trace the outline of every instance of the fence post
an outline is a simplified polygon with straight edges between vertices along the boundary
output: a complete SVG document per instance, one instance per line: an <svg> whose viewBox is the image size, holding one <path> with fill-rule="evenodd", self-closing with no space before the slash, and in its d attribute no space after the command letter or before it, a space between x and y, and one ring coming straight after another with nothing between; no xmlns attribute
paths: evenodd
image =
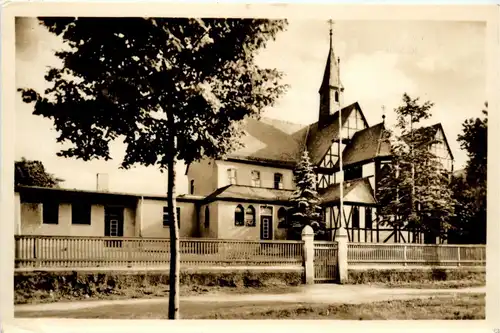
<svg viewBox="0 0 500 333"><path fill-rule="evenodd" d="M338 271L339 283L342 284L347 283L348 279L348 238L347 231L342 227L338 229L338 233L336 237L338 248Z"/></svg>
<svg viewBox="0 0 500 333"><path fill-rule="evenodd" d="M460 246L457 246L457 266L459 267L461 266L460 259L461 261L460 254Z"/></svg>
<svg viewBox="0 0 500 333"><path fill-rule="evenodd" d="M403 251L404 257L404 261L403 265L406 266L407 266L407 246L408 245L404 244Z"/></svg>
<svg viewBox="0 0 500 333"><path fill-rule="evenodd" d="M305 279L305 284L314 284L314 232L311 226L306 225L302 231L302 239L304 242L303 246L304 246L303 252L304 254Z"/></svg>

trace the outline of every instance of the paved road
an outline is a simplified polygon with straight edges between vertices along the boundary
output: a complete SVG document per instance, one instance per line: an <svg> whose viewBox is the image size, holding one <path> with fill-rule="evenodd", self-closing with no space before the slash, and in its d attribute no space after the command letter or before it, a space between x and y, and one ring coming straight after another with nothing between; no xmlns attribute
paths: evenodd
<svg viewBox="0 0 500 333"><path fill-rule="evenodd" d="M480 287L457 289L417 289L387 288L359 285L316 284L309 286L302 286L294 288L292 292L283 294L259 294L211 293L193 296L186 296L179 298L184 302L265 302L290 302L327 303L331 304L338 303L344 303L355 304L379 301L402 299L411 299L442 295L451 295L461 293L486 293L486 287ZM103 306L128 304L146 304L168 302L167 296L162 298L144 299L106 300L81 301L49 303L45 304L30 304L16 305L14 309L16 313L31 311L56 311L73 310Z"/></svg>

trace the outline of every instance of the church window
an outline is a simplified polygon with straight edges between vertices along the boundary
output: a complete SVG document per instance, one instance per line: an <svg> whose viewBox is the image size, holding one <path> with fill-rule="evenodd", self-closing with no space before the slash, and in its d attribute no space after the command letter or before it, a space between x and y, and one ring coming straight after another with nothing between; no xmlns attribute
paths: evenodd
<svg viewBox="0 0 500 333"><path fill-rule="evenodd" d="M237 184L236 169L234 168L229 168L227 171L228 176L228 180L229 184Z"/></svg>
<svg viewBox="0 0 500 333"><path fill-rule="evenodd" d="M252 186L256 187L260 187L261 185L260 172L255 170L251 173Z"/></svg>
<svg viewBox="0 0 500 333"><path fill-rule="evenodd" d="M244 217L245 219L244 212L244 208L240 205L238 205L235 210L235 217L234 215L235 222L234 220L235 226L243 226L244 224Z"/></svg>
<svg viewBox="0 0 500 333"><path fill-rule="evenodd" d="M366 208L365 209L365 228L368 229L372 229L372 209L368 207Z"/></svg>
<svg viewBox="0 0 500 333"><path fill-rule="evenodd" d="M208 207L208 205L205 209L204 223L204 227L207 228L209 228L210 222L210 212Z"/></svg>
<svg viewBox="0 0 500 333"><path fill-rule="evenodd" d="M339 92L337 91L335 91L335 102L339 102Z"/></svg>
<svg viewBox="0 0 500 333"><path fill-rule="evenodd" d="M359 228L360 226L360 220L359 209L358 207L354 207L353 209L352 216L352 228Z"/></svg>
<svg viewBox="0 0 500 333"><path fill-rule="evenodd" d="M247 226L255 226L255 210L253 206L249 206L246 211L245 214L245 222Z"/></svg>
<svg viewBox="0 0 500 333"><path fill-rule="evenodd" d="M285 208L283 207L281 207L278 211L278 228L285 228L287 227L286 222L286 218L287 212Z"/></svg>
<svg viewBox="0 0 500 333"><path fill-rule="evenodd" d="M360 166L353 166L355 167L350 167L344 170L344 180L349 181L347 180L352 180L362 178L362 167Z"/></svg>
<svg viewBox="0 0 500 333"><path fill-rule="evenodd" d="M280 173L275 173L274 176L274 188L277 189L283 189L283 175Z"/></svg>

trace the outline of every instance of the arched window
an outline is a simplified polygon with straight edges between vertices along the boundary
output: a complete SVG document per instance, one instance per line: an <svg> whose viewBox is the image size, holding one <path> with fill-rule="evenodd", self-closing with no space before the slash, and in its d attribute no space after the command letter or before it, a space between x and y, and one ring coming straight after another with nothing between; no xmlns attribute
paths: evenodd
<svg viewBox="0 0 500 333"><path fill-rule="evenodd" d="M339 95L338 91L335 91L335 102L339 102Z"/></svg>
<svg viewBox="0 0 500 333"><path fill-rule="evenodd" d="M281 207L278 211L278 228L285 228L287 227L286 222L287 224L287 212L285 208L283 207Z"/></svg>
<svg viewBox="0 0 500 333"><path fill-rule="evenodd" d="M256 225L255 220L255 210L253 206L249 206L246 210L245 215L245 222L247 226L254 226Z"/></svg>
<svg viewBox="0 0 500 333"><path fill-rule="evenodd" d="M372 218L372 209L368 207L366 207L365 210L365 228L368 229L372 229L373 225Z"/></svg>
<svg viewBox="0 0 500 333"><path fill-rule="evenodd" d="M358 207L354 207L352 213L352 228L359 228L360 224L360 220L359 209Z"/></svg>
<svg viewBox="0 0 500 333"><path fill-rule="evenodd" d="M208 228L210 224L210 212L208 206L206 206L205 211L205 219L204 224L205 228Z"/></svg>
<svg viewBox="0 0 500 333"><path fill-rule="evenodd" d="M238 205L235 210L234 216L234 220L235 226L244 226L244 217L245 219L244 208L240 205Z"/></svg>

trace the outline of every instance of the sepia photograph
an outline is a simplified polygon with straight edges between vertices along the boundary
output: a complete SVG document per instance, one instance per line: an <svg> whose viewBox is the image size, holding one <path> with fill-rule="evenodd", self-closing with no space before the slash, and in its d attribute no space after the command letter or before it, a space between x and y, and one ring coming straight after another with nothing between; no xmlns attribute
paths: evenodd
<svg viewBox="0 0 500 333"><path fill-rule="evenodd" d="M82 16L15 16L15 80L12 177L13 223L13 293L15 318L118 319L173 319L482 320L486 319L487 151L488 112L487 22L478 20L341 19L282 17L211 16L157 17Z"/></svg>

